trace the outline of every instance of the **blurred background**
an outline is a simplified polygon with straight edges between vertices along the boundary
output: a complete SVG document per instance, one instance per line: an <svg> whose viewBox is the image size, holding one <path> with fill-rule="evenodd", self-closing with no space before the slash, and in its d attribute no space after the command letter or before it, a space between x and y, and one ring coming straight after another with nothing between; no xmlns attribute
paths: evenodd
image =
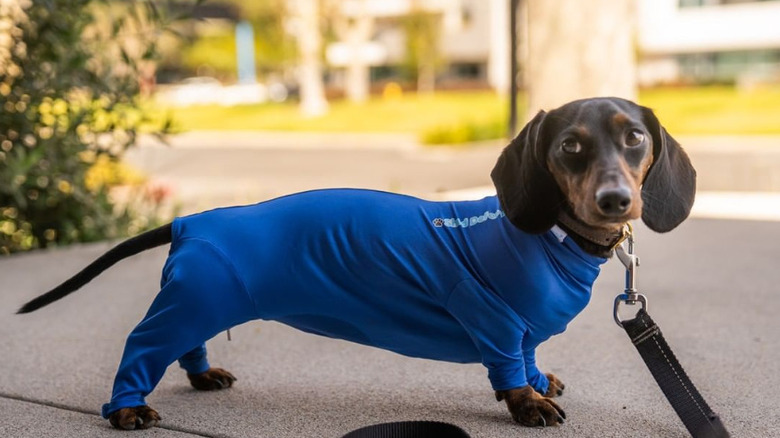
<svg viewBox="0 0 780 438"><path fill-rule="evenodd" d="M667 130L689 150L699 170L701 202L736 204L756 197L758 203L780 208L780 53L780 0L253 0L174 1L170 0L0 0L0 250L2 254L133 234L168 221L172 216L224 204L255 202L292 191L325 186L356 185L421 195L480 192L489 184L488 173L500 149L534 113L579 98L608 95L629 98L654 109Z"/></svg>

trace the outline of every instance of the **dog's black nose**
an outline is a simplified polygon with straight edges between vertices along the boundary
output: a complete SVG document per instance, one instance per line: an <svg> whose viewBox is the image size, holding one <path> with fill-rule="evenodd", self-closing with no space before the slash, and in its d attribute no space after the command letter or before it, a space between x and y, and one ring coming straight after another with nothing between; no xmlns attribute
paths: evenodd
<svg viewBox="0 0 780 438"><path fill-rule="evenodd" d="M630 191L624 187L615 187L597 191L596 196L596 202L602 214L606 216L619 216L625 214L631 206L632 199Z"/></svg>

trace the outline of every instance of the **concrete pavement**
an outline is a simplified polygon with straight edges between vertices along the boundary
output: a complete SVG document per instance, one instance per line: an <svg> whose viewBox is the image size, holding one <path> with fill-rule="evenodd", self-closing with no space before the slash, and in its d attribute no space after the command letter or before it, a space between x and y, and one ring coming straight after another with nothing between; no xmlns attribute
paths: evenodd
<svg viewBox="0 0 780 438"><path fill-rule="evenodd" d="M592 302L563 335L551 339L537 352L541 368L558 374L568 386L560 402L569 417L565 426L547 430L524 429L512 423L503 405L494 401L483 367L412 359L366 347L304 334L276 323L254 322L234 329L231 343L222 334L208 343L213 364L228 368L240 378L234 389L214 393L200 393L190 389L182 372L173 365L149 401L165 418L161 428L141 432L138 436L337 437L361 426L386 421L421 419L454 422L474 437L532 436L581 437L684 437L685 431L622 331L611 321L612 299L623 290L623 267L613 260L606 265L594 289ZM692 219L670 234L657 235L638 225L639 287L650 299L650 311L692 379L735 437L780 437L776 365L780 360L780 299L778 295L780 225L775 222ZM28 316L11 315L22 302L65 279L108 248L110 244L94 244L0 258L2 285L0 310L0 437L119 436L96 413L110 395L111 383L126 334L143 315L155 293L166 251L165 247L127 259L72 296ZM156 156L143 147L136 157L173 185L203 176L200 194L205 206L227 200L229 185L239 192L236 182L266 178L267 197L317 186L351 185L433 195L486 184L500 144L465 151L392 149L353 153L359 147L304 150L269 146L252 148L233 145L199 148L204 155L170 149ZM690 148L702 182L717 181L718 166L698 165L699 157L749 168L752 164L738 161L739 149L726 157ZM748 188L771 192L771 179L760 177ZM774 163L774 150L769 150L756 164ZM303 165L304 173L282 179L281 175ZM780 165L769 174L780 174ZM213 167L226 167L222 174Z"/></svg>

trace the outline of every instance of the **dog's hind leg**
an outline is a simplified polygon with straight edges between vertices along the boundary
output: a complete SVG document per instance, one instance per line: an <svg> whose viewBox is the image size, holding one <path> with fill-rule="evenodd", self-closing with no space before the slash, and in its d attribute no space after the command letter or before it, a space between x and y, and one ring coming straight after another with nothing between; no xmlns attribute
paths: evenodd
<svg viewBox="0 0 780 438"><path fill-rule="evenodd" d="M199 240L183 240L173 248L163 271L162 288L144 318L129 335L115 380L111 402L103 406L102 413L115 427L125 429L146 428L154 426L161 419L157 413L146 406L145 398L155 387L170 364L178 359L189 375L220 374L225 370L211 368L207 360L204 342L224 330L257 317L254 304L247 293L243 284L230 263L219 250L207 242Z"/></svg>
<svg viewBox="0 0 780 438"><path fill-rule="evenodd" d="M178 360L181 367L187 372L187 376L191 384L195 389L207 391L208 390L216 390L228 388L237 380L231 373L221 368L215 368L209 367L206 357L206 346L205 343L187 353Z"/></svg>

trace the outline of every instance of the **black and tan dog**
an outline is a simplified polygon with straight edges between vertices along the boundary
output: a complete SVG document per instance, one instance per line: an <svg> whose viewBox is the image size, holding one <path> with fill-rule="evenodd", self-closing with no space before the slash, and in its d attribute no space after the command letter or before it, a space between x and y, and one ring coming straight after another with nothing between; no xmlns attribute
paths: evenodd
<svg viewBox="0 0 780 438"><path fill-rule="evenodd" d="M169 364L179 360L197 390L229 388L235 379L228 371L210 367L205 358L205 341L226 328L254 319L273 319L308 332L354 341L411 356L458 362L483 362L498 400L505 400L514 419L527 427L563 423L565 412L550 398L563 394L564 385L556 376L541 373L536 367L535 347L564 328L586 305L599 268L623 237L626 221L641 218L653 230L666 233L687 218L695 195L695 173L686 154L648 109L617 97L574 101L550 112L539 112L502 153L492 173L498 195L478 201L434 202L374 191L340 190L306 192L251 206L227 208L186 217L120 244L65 283L25 305L19 313L30 312L69 294L121 259L157 245L173 243L163 274L163 287L146 316L128 338L111 399L102 412L115 427L126 429L154 427L161 417L144 402Z"/></svg>

